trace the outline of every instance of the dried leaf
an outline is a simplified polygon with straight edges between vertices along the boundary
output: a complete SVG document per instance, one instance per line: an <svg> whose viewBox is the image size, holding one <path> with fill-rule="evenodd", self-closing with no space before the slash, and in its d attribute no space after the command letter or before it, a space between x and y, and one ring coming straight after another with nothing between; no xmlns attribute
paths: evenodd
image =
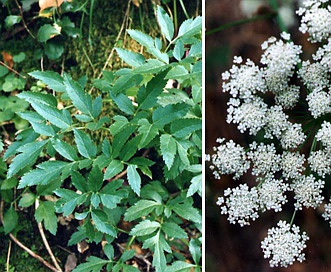
<svg viewBox="0 0 331 272"><path fill-rule="evenodd" d="M72 253L68 255L65 265L65 272L71 272L75 267L76 269L77 263L77 258L74 253Z"/></svg>
<svg viewBox="0 0 331 272"><path fill-rule="evenodd" d="M4 62L10 67L13 67L14 63L13 60L13 56L8 53L4 51L1 52L1 53L3 57Z"/></svg>

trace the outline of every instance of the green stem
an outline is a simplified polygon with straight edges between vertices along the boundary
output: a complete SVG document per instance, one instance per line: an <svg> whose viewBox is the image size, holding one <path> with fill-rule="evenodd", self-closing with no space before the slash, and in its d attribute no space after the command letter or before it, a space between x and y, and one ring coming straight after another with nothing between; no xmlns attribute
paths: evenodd
<svg viewBox="0 0 331 272"><path fill-rule="evenodd" d="M93 22L92 23L93 18L93 14L94 6L95 1L93 0L91 0L90 10L89 15L89 29L88 40L91 47L92 45L92 37L91 39L92 34Z"/></svg>
<svg viewBox="0 0 331 272"><path fill-rule="evenodd" d="M213 34L217 32L224 31L222 30L228 29L232 27L241 25L256 21L269 19L274 17L276 15L272 13L268 14L262 15L258 15L247 19L244 19L228 23L224 24L221 26L208 31L206 31L205 36Z"/></svg>
<svg viewBox="0 0 331 272"><path fill-rule="evenodd" d="M292 225L294 220L297 210L294 210L290 223L291 227Z"/></svg>
<svg viewBox="0 0 331 272"><path fill-rule="evenodd" d="M177 30L178 26L178 21L177 6L177 1L175 0L173 0L173 7L174 17L173 15L174 23L174 27L175 31Z"/></svg>
<svg viewBox="0 0 331 272"><path fill-rule="evenodd" d="M190 18L188 14L184 4L182 0L179 0L180 3L184 13L187 19L189 19Z"/></svg>
<svg viewBox="0 0 331 272"><path fill-rule="evenodd" d="M284 22L280 16L279 13L279 9L278 5L277 0L269 0L269 3L272 8L276 13L276 14L275 18L278 25L282 33L283 32L288 32Z"/></svg>
<svg viewBox="0 0 331 272"><path fill-rule="evenodd" d="M126 246L126 249L129 249L133 242L136 237L137 236L132 236L129 242Z"/></svg>

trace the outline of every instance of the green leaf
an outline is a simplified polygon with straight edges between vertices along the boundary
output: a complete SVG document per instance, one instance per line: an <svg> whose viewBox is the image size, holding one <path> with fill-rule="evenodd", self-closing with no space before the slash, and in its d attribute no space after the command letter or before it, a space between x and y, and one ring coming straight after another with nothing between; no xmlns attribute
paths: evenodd
<svg viewBox="0 0 331 272"><path fill-rule="evenodd" d="M188 158L188 154L187 149L188 151L189 145L190 143L183 141L176 141L177 144L177 148L179 156L183 164L186 166L190 165L190 162Z"/></svg>
<svg viewBox="0 0 331 272"><path fill-rule="evenodd" d="M184 55L185 51L184 44L182 41L183 40L177 40L177 41L174 48L173 53L174 58L178 60L179 61L181 60Z"/></svg>
<svg viewBox="0 0 331 272"><path fill-rule="evenodd" d="M73 213L73 212L77 205L80 205L85 202L87 198L87 194L79 194L71 190L64 189L62 188L58 188L54 193L58 196L62 198L56 202L56 211L59 213L63 213L63 216L67 216Z"/></svg>
<svg viewBox="0 0 331 272"><path fill-rule="evenodd" d="M197 266L183 261L176 261L170 266L166 267L165 272L188 272L192 271L192 268Z"/></svg>
<svg viewBox="0 0 331 272"><path fill-rule="evenodd" d="M75 141L79 152L83 157L87 158L91 158L95 157L96 153L97 153L97 149L93 142L92 141L89 135L82 131L75 129L74 130Z"/></svg>
<svg viewBox="0 0 331 272"><path fill-rule="evenodd" d="M95 118L97 118L100 114L102 110L102 98L103 97L99 96L93 100L92 107L92 116Z"/></svg>
<svg viewBox="0 0 331 272"><path fill-rule="evenodd" d="M20 53L13 56L13 60L15 63L19 63L25 60L26 56L27 55L23 52L20 52Z"/></svg>
<svg viewBox="0 0 331 272"><path fill-rule="evenodd" d="M193 259L195 263L195 264L199 264L199 263L201 256L201 243L197 240L199 239L191 239L189 245L189 250Z"/></svg>
<svg viewBox="0 0 331 272"><path fill-rule="evenodd" d="M138 224L130 231L130 235L138 236L142 236L150 234L157 230L159 227L160 229L160 224L159 222L147 220L145 219Z"/></svg>
<svg viewBox="0 0 331 272"><path fill-rule="evenodd" d="M140 119L138 122L139 126L138 131L142 136L142 138L139 144L139 148L142 148L148 145L155 137L155 136L159 134L159 130L158 129L154 124L150 124L148 120L144 118L145 119Z"/></svg>
<svg viewBox="0 0 331 272"><path fill-rule="evenodd" d="M6 17L5 22L5 27L8 28L9 28L14 25L20 22L21 20L21 16L11 15L10 15Z"/></svg>
<svg viewBox="0 0 331 272"><path fill-rule="evenodd" d="M202 120L197 118L185 118L177 120L171 124L170 130L174 137L183 138L186 136L188 136L195 131L202 129Z"/></svg>
<svg viewBox="0 0 331 272"><path fill-rule="evenodd" d="M181 203L176 200L170 206L172 210L180 216L188 220L190 220L196 223L201 223L202 221L201 215L200 215L198 210L192 206L190 198L187 198Z"/></svg>
<svg viewBox="0 0 331 272"><path fill-rule="evenodd" d="M96 229L103 233L109 234L110 236L115 237L117 236L117 233L114 227L109 223L107 215L104 211L100 210L94 210L91 212L92 218L92 219L96 228Z"/></svg>
<svg viewBox="0 0 331 272"><path fill-rule="evenodd" d="M175 79L179 81L184 79L188 78L189 74L188 70L183 66L181 65L176 65L169 71L165 77L165 79Z"/></svg>
<svg viewBox="0 0 331 272"><path fill-rule="evenodd" d="M47 141L38 141L40 142L36 142L28 143L17 150L22 153L18 155L17 155L9 166L9 171L8 169L7 177L9 178L16 174L17 173L22 169L25 167L30 166L35 163L35 162L39 156L40 153Z"/></svg>
<svg viewBox="0 0 331 272"><path fill-rule="evenodd" d="M4 220L3 224L4 226L4 230L5 234L7 234L9 233L17 226L18 222L18 215L13 206L9 206L11 207L5 212L3 220Z"/></svg>
<svg viewBox="0 0 331 272"><path fill-rule="evenodd" d="M48 40L46 43L45 48L45 52L48 58L52 60L56 60L59 58L60 58L64 51L64 45L62 42L56 41L55 39L53 40Z"/></svg>
<svg viewBox="0 0 331 272"><path fill-rule="evenodd" d="M162 205L160 202L158 202L150 200L140 200L133 206L128 209L127 210L125 214L124 220L128 221L132 221L136 219L141 217L146 216L158 207Z"/></svg>
<svg viewBox="0 0 331 272"><path fill-rule="evenodd" d="M187 234L180 226L175 223L171 222L164 222L161 228L164 233L169 237L174 238L188 238L187 235Z"/></svg>
<svg viewBox="0 0 331 272"><path fill-rule="evenodd" d="M77 153L75 149L72 146L65 142L59 139L53 139L52 141L52 145L57 152L62 156L70 161L77 161L78 159Z"/></svg>
<svg viewBox="0 0 331 272"><path fill-rule="evenodd" d="M47 24L43 24L39 29L37 35L37 40L40 42L45 42L50 39L56 36L61 34L61 30L58 26Z"/></svg>
<svg viewBox="0 0 331 272"><path fill-rule="evenodd" d="M168 65L156 59L148 59L146 63L142 65L135 68L133 72L139 74L151 74L158 73L168 68Z"/></svg>
<svg viewBox="0 0 331 272"><path fill-rule="evenodd" d="M194 36L202 31L202 18L203 17L199 16L194 19L191 18L184 21L179 28L177 38L182 37Z"/></svg>
<svg viewBox="0 0 331 272"><path fill-rule="evenodd" d="M122 93L121 93L117 95L116 96L113 92L109 91L111 99L115 102L119 109L127 114L132 115L134 112L134 107L131 100L125 95Z"/></svg>
<svg viewBox="0 0 331 272"><path fill-rule="evenodd" d="M134 86L137 86L143 79L142 75L138 74L135 74L131 72L127 75L120 76L116 81L114 84L112 91L115 95L119 93L126 92L126 90Z"/></svg>
<svg viewBox="0 0 331 272"><path fill-rule="evenodd" d="M167 105L163 107L159 107L154 110L152 117L153 121L157 127L162 128L164 127L164 125L168 124L180 118L185 116L189 108L190 107L186 104L183 103L176 105ZM171 94L172 98L169 98L173 101L177 98L172 95Z"/></svg>
<svg viewBox="0 0 331 272"><path fill-rule="evenodd" d="M169 170L172 166L173 165L177 149L177 147L175 139L169 134L163 134L160 138L160 147L162 156L165 163Z"/></svg>
<svg viewBox="0 0 331 272"><path fill-rule="evenodd" d="M17 179L12 177L13 178L5 179L1 184L1 190L6 190L11 189L17 186L18 181Z"/></svg>
<svg viewBox="0 0 331 272"><path fill-rule="evenodd" d="M164 88L166 84L166 80L164 78L166 71L161 73L156 76L147 84L146 89L141 89L138 93L138 97L137 97L139 105L139 109L149 109L155 106L157 101L157 97L163 92L163 88Z"/></svg>
<svg viewBox="0 0 331 272"><path fill-rule="evenodd" d="M81 85L73 80L69 75L65 73L63 77L64 77L64 84L66 88L66 92L72 101L73 105L79 110L83 113L90 116L93 116L92 109L92 99L90 95L85 92L84 91Z"/></svg>
<svg viewBox="0 0 331 272"><path fill-rule="evenodd" d="M124 168L124 166L122 162L118 160L112 160L111 162L106 169L106 171L104 175L104 180L105 180L109 179L113 177L117 174L121 172Z"/></svg>
<svg viewBox="0 0 331 272"><path fill-rule="evenodd" d="M90 172L88 178L88 186L90 190L94 192L98 192L100 189L103 183L103 174L101 170L98 166L94 166Z"/></svg>
<svg viewBox="0 0 331 272"><path fill-rule="evenodd" d="M23 92L19 94L18 93L18 97L22 98L31 103L32 107L44 118L54 125L60 128L66 129L71 126L72 120L70 114L67 110L63 109L61 111L56 108L57 104L57 100L53 96L39 93Z"/></svg>
<svg viewBox="0 0 331 272"><path fill-rule="evenodd" d="M154 47L154 42L153 38L146 34L138 30L127 30L127 31L132 39L136 40L137 42L146 47Z"/></svg>
<svg viewBox="0 0 331 272"><path fill-rule="evenodd" d="M35 212L35 218L38 223L44 222L45 230L46 228L49 232L56 236L57 228L57 217L55 213L54 203L50 201L43 201L45 202L40 202L38 207Z"/></svg>
<svg viewBox="0 0 331 272"><path fill-rule="evenodd" d="M33 193L24 193L22 197L19 202L19 206L22 207L29 207L35 203L36 197Z"/></svg>
<svg viewBox="0 0 331 272"><path fill-rule="evenodd" d="M141 183L141 179L139 174L137 171L137 166L135 165L129 165L127 168L127 175L129 184L133 191L139 196L140 194Z"/></svg>
<svg viewBox="0 0 331 272"><path fill-rule="evenodd" d="M187 197L189 197L193 195L194 193L198 192L199 195L202 196L202 174L195 176L191 179L191 184L187 193Z"/></svg>
<svg viewBox="0 0 331 272"><path fill-rule="evenodd" d="M60 175L64 169L68 164L68 163L60 161L47 161L37 165L37 169L29 171L29 172L24 174L20 181L18 188L20 189L26 187L26 186L41 185L46 185L51 182L58 179Z"/></svg>
<svg viewBox="0 0 331 272"><path fill-rule="evenodd" d="M122 60L128 64L133 67L137 67L145 63L145 59L143 55L119 48L115 48L119 56Z"/></svg>
<svg viewBox="0 0 331 272"><path fill-rule="evenodd" d="M41 134L39 135L52 136L50 137L55 136L56 132L54 130L52 126L46 124L46 120L39 115L38 113L34 112L20 112L22 113L18 113L18 114L21 118L26 120L29 121L33 128L35 132Z"/></svg>
<svg viewBox="0 0 331 272"><path fill-rule="evenodd" d="M48 86L51 89L57 92L65 92L66 89L63 83L63 79L58 73L51 71L32 71L34 72L30 72L29 75L37 79L38 79Z"/></svg>
<svg viewBox="0 0 331 272"><path fill-rule="evenodd" d="M128 195L128 191L124 189L118 189L122 186L123 182L122 180L117 180L111 182L107 184L99 194L102 204L106 207L110 209L112 209L116 208L117 204L119 204L124 197L125 199Z"/></svg>
<svg viewBox="0 0 331 272"><path fill-rule="evenodd" d="M98 272L102 270L103 266L110 262L109 261L98 258L94 256L91 256L87 258L87 262L79 265L71 272Z"/></svg>
<svg viewBox="0 0 331 272"><path fill-rule="evenodd" d="M157 20L160 26L161 30L161 31L169 42L172 40L174 33L174 26L172 21L170 17L164 10L161 6L158 6L157 9Z"/></svg>

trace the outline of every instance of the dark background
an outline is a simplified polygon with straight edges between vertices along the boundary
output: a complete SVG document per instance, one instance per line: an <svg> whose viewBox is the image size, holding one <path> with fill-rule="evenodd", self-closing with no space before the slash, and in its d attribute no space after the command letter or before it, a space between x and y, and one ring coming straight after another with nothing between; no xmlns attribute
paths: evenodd
<svg viewBox="0 0 331 272"><path fill-rule="evenodd" d="M240 180L232 180L230 176L222 176L222 180L215 180L206 162L206 248L206 271L211 272L217 271L222 272L265 272L288 271L292 272L331 271L331 230L328 223L321 217L322 209L304 209L296 215L294 223L300 227L301 231L306 231L310 239L307 243L307 247L304 251L307 259L303 264L297 262L287 269L275 268L270 268L268 259L264 259L260 244L266 235L268 229L275 226L279 220L290 221L293 210L293 203L288 203L280 213L269 211L263 214L249 226L242 227L230 224L227 220L227 216L220 214L219 208L216 204L217 197L222 195L224 190L228 187L236 187L239 183L246 182L250 184L255 184L247 174ZM241 10L239 0L207 0L206 5L206 82L206 114L205 118L206 134L206 153L211 154L216 138L221 137L240 143L247 143L247 135L239 133L234 125L226 124L226 105L229 95L222 93L221 82L221 73L231 67L233 56L238 55L242 56L244 61L249 58L258 64L262 53L260 44L271 36L279 37L280 30L274 16L274 10L267 4L259 6L252 15L270 15L272 18L247 23L230 27L224 30L208 35L208 31L232 22L248 18ZM310 54L315 47L305 41L307 37L298 32L299 18L294 15L294 23L288 28L295 43L303 45L303 51ZM298 4L289 2L296 10ZM283 1L277 1L280 6L284 5ZM249 0L250 3L255 4L256 0Z"/></svg>

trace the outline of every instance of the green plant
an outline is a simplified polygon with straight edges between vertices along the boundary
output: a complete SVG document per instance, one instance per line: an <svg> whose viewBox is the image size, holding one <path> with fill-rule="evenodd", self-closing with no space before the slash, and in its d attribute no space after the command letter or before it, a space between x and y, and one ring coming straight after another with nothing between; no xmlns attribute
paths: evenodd
<svg viewBox="0 0 331 272"><path fill-rule="evenodd" d="M133 244L153 253L153 265L157 271L200 271L201 243L201 190L202 114L201 110L202 74L201 17L184 21L180 26L176 37L172 20L162 8L157 8L157 19L164 38L154 38L137 30L128 30L129 35L141 45L151 56L147 59L141 54L117 48L118 56L130 66L115 72L104 71L103 77L94 81L94 87L104 95L94 97L85 91L86 79L73 80L69 74L60 75L52 71L35 71L28 74L41 82L58 95L36 91L21 92L18 96L28 102L33 110L19 113L20 117L28 121L32 126L18 134L15 142L5 151L4 158L9 164L7 176L1 183L1 194L4 201L8 203L4 216L4 230L7 234L16 230L19 216L14 206L17 202L20 207L29 207L37 203L34 218L55 236L57 231L57 213L66 216L73 215L81 224L67 243L73 245L85 240L90 243L102 243L105 257L90 256L86 263L80 264L74 271L97 271L106 266L108 271L140 271L131 265L134 259L140 258L132 248ZM102 110L103 106L110 98L123 113L111 118ZM106 131L109 136L97 141L90 136L96 131ZM165 88L168 80L177 80L179 88ZM66 101L66 108L58 109L58 97ZM118 238L125 239L125 248L118 247ZM18 188L19 197L9 192L12 188Z"/></svg>

